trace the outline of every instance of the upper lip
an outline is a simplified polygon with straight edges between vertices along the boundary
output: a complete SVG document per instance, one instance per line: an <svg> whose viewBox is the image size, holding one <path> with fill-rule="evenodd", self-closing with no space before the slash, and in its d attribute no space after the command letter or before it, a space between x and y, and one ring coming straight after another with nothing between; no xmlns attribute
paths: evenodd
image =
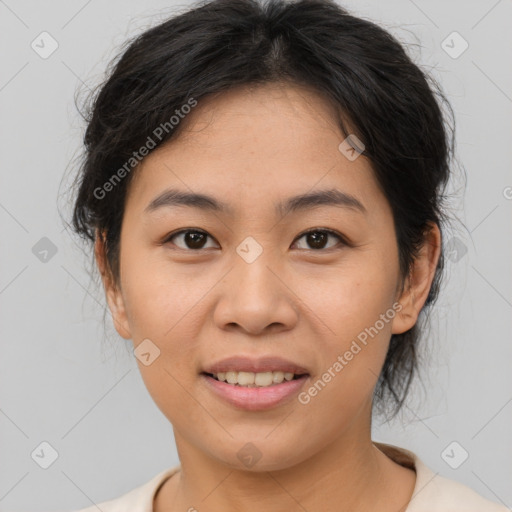
<svg viewBox="0 0 512 512"><path fill-rule="evenodd" d="M220 372L239 371L258 373L274 371L290 372L298 375L310 373L305 368L289 360L275 356L269 357L253 358L241 356L232 356L218 361L204 368L203 372L212 374L216 374Z"/></svg>

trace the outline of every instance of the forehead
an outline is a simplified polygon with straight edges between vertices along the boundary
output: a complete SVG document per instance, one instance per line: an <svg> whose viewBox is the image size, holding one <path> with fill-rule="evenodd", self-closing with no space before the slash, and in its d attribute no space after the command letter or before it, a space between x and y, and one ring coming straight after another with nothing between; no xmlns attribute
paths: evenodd
<svg viewBox="0 0 512 512"><path fill-rule="evenodd" d="M214 139L217 144L228 143L246 146L249 142L257 143L254 137L260 131L261 137L257 140L264 140L270 149L283 143L287 135L298 141L305 137L313 141L327 132L332 132L338 139L340 135L339 119L343 114L333 103L310 87L283 82L273 82L259 85L244 85L222 92L203 97L194 109L184 120L184 128L180 135L181 142L196 145ZM269 133L280 136L268 138ZM250 133L252 140L246 139Z"/></svg>
<svg viewBox="0 0 512 512"><path fill-rule="evenodd" d="M242 205L248 201L266 201L270 198L285 198L310 192L316 188L327 189L336 188L347 194L357 195L361 203L378 192L370 163L363 155L351 162L338 148L346 136L339 127L339 118L333 104L311 89L283 83L262 85L241 87L200 99L197 106L181 121L179 136L166 142L147 156L136 171L132 185L136 199L145 203L144 208L167 188L179 189L191 193L207 193L212 196L234 200Z"/></svg>

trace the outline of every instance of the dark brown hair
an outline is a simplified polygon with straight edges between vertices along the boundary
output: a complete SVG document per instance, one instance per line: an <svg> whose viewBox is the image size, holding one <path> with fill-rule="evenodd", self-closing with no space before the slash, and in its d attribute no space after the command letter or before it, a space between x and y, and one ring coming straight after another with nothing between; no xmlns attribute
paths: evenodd
<svg viewBox="0 0 512 512"><path fill-rule="evenodd" d="M93 242L97 231L106 234L106 257L116 282L119 278L119 242L126 192L137 166L129 173L126 164L137 150L145 145L157 127L165 125L183 106L213 93L219 93L240 85L284 81L309 86L338 107L350 124L350 131L340 115L339 124L343 134L354 133L365 145L364 155L370 160L377 181L393 210L402 282L408 274L430 223L442 224L444 220L443 195L448 179L454 140L454 113L436 81L413 62L397 39L374 23L354 16L331 0L266 1L244 0L212 0L202 2L135 37L110 65L108 76L94 95L84 116L88 124L84 138L85 150L76 184L78 188L72 220L74 231ZM418 323L408 331L392 336L386 359L375 390L376 405L391 406L393 417L402 406L418 364L417 347L420 332ZM444 257L442 253L424 309L428 309L438 296ZM178 136L181 127L178 123L176 128L164 130L156 146ZM124 166L121 178L108 187L108 198L102 197L105 185ZM442 109L445 105L453 126L449 132Z"/></svg>

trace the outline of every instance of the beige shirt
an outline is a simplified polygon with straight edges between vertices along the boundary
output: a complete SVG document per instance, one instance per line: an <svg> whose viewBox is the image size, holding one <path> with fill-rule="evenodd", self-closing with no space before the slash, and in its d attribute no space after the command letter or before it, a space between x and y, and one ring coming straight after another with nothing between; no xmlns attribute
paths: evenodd
<svg viewBox="0 0 512 512"><path fill-rule="evenodd" d="M507 507L486 499L468 487L458 482L440 476L429 468L412 452L396 446L375 442L374 443L378 448L397 463L415 470L416 474L416 482L411 500L405 512L511 512ZM156 475L152 479L118 498L100 503L76 512L98 512L98 508L103 512L153 512L153 499L157 491L163 483L180 469L179 465L163 471Z"/></svg>

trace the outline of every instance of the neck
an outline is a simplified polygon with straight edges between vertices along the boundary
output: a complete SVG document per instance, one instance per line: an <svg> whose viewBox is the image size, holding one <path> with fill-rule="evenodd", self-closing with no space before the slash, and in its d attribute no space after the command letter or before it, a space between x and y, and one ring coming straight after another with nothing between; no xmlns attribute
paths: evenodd
<svg viewBox="0 0 512 512"><path fill-rule="evenodd" d="M179 432L175 431L175 438L181 462L181 471L168 482L174 482L160 493L158 505L155 501L155 511L166 510L236 511L259 512L262 508L269 512L277 512L285 509L308 510L321 510L325 512L356 512L373 509L404 511L411 496L415 480L414 472L396 464L373 445L368 428L363 434L360 429L356 435L341 436L332 443L300 463L288 468L271 471L242 470L229 467L210 457L188 443Z"/></svg>

